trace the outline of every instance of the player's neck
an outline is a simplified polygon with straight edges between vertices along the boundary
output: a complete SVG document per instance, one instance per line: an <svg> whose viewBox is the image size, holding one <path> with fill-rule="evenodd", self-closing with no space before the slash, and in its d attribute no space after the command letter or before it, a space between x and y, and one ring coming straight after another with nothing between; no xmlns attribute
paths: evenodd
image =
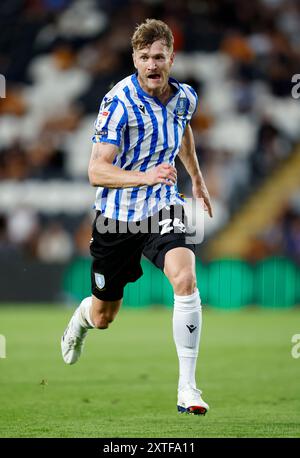
<svg viewBox="0 0 300 458"><path fill-rule="evenodd" d="M167 102L170 98L173 93L173 90L171 85L169 84L167 84L167 86L161 89L155 90L147 93L153 97L155 97L159 99L159 100L162 104L166 104Z"/></svg>
<svg viewBox="0 0 300 458"><path fill-rule="evenodd" d="M166 104L170 98L173 93L173 91L172 86L168 83L166 87L156 94L153 95L159 99L161 103Z"/></svg>
<svg viewBox="0 0 300 458"><path fill-rule="evenodd" d="M160 88L152 90L146 87L144 87L143 82L138 79L139 83L142 89L148 94L152 97L155 97L159 99L159 100L162 104L166 104L172 95L174 91L174 87L168 82L163 88Z"/></svg>

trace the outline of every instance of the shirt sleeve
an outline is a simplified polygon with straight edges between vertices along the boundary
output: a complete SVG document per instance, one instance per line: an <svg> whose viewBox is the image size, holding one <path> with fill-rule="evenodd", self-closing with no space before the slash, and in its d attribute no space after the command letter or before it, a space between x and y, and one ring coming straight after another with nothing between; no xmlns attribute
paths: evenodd
<svg viewBox="0 0 300 458"><path fill-rule="evenodd" d="M127 111L125 105L116 97L112 98L112 99L105 97L102 102L100 108L99 113L96 120L94 124L95 129L94 134L92 138L93 143L98 143L105 142L114 144L120 146L122 139L122 135L124 131L125 127L127 123Z"/></svg>
<svg viewBox="0 0 300 458"><path fill-rule="evenodd" d="M190 121L197 109L198 103L198 96L195 90L190 86L186 84L184 84L184 90L188 100L187 121Z"/></svg>

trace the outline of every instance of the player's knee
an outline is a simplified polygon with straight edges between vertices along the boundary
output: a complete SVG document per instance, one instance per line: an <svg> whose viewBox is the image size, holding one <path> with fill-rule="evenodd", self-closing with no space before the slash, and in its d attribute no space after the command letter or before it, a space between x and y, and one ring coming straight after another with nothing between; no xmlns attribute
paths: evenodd
<svg viewBox="0 0 300 458"><path fill-rule="evenodd" d="M171 281L174 291L175 294L180 295L188 295L193 294L194 291L196 286L196 281L195 274L190 269L186 269L179 272L178 272L172 276Z"/></svg>

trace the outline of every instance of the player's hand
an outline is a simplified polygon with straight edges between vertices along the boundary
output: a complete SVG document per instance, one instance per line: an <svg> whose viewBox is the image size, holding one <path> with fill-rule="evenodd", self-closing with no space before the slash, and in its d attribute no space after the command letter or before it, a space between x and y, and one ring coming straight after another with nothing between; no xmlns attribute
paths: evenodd
<svg viewBox="0 0 300 458"><path fill-rule="evenodd" d="M212 208L212 207L209 194L207 189L205 183L201 182L203 183L193 183L193 194L194 198L202 198L204 202L204 206L206 212L207 211L210 217L213 217Z"/></svg>
<svg viewBox="0 0 300 458"><path fill-rule="evenodd" d="M173 185L176 183L177 179L177 172L175 168L171 165L167 163L163 163L159 165L150 170L145 173L146 177L146 184L150 186L160 183L163 183L167 185Z"/></svg>

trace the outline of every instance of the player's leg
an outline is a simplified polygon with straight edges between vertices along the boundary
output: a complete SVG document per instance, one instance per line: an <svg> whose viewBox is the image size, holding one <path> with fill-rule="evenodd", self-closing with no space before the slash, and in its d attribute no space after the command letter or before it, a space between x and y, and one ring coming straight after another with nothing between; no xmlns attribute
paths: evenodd
<svg viewBox="0 0 300 458"><path fill-rule="evenodd" d="M195 255L191 249L184 247L176 247L166 252L164 262L164 272L173 287L174 295L173 334L179 361L178 408L179 412L184 412L196 414L205 414L209 407L201 398L201 391L196 389L195 373L201 333L202 321L202 312L200 295L196 286L195 263Z"/></svg>
<svg viewBox="0 0 300 458"><path fill-rule="evenodd" d="M114 320L120 308L122 303L122 299L112 301L106 300L102 300L93 295L92 298L92 302L89 315L90 317L90 324L94 327L98 329L104 329L108 328L109 324Z"/></svg>
<svg viewBox="0 0 300 458"><path fill-rule="evenodd" d="M68 364L74 364L79 358L82 351L85 338L89 329L93 328L102 329L106 329L114 319L120 308L122 301L122 299L112 301L106 300L102 300L93 295L84 299L74 313L65 331L61 341L62 353L64 361Z"/></svg>
<svg viewBox="0 0 300 458"><path fill-rule="evenodd" d="M113 320L120 309L125 285L138 279L142 274L142 270L140 264L141 253L143 248L145 235L138 237L134 234L128 233L104 233L98 232L97 226L97 222L107 223L108 218L102 217L98 211L93 225L92 238L90 245L90 249L93 259L91 267L91 285L92 295L84 299L73 315L61 341L62 353L64 361L69 364L75 363L80 356L87 333L90 328L106 329Z"/></svg>

